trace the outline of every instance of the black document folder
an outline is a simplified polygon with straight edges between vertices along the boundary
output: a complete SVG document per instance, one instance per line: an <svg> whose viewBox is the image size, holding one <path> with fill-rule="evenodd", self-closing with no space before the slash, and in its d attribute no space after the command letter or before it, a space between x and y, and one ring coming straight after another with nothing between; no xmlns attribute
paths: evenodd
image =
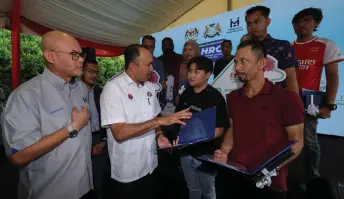
<svg viewBox="0 0 344 199"><path fill-rule="evenodd" d="M179 148L185 147L187 146L202 142L205 142L211 140L215 138L216 118L216 107L212 107L214 108L209 108L201 111L199 112L193 113L191 119L185 121L186 125L182 125L180 128L179 139L178 143L176 146L160 148L158 149Z"/></svg>
<svg viewBox="0 0 344 199"><path fill-rule="evenodd" d="M229 157L227 163L222 163L215 160L213 155L204 155L197 158L202 161L209 162L220 166L226 169L233 170L250 176L259 177L259 176L264 168L268 171L271 171L275 169L284 162L295 154L291 151L291 147L297 142L290 142L286 145L282 145L278 144L270 149L265 154L260 157L258 157L253 160L248 164L245 165L234 161Z"/></svg>

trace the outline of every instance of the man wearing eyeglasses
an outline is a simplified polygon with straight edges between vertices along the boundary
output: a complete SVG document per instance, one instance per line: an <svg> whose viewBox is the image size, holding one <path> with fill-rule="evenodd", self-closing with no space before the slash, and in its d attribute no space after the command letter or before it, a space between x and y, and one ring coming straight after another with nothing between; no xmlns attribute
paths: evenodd
<svg viewBox="0 0 344 199"><path fill-rule="evenodd" d="M6 152L11 163L21 168L18 190L18 199L75 199L79 198L86 199L94 198L92 175L91 150L91 131L89 122L88 103L88 94L86 86L74 77L82 76L84 56L78 42L68 34L57 31L52 31L43 35L42 46L43 55L47 65L43 73L25 83L11 93L5 107L1 122L3 129L4 141Z"/></svg>
<svg viewBox="0 0 344 199"><path fill-rule="evenodd" d="M90 117L90 121L92 136L92 159L93 181L96 194L98 199L103 198L103 186L106 176L110 177L110 168L108 155L106 147L106 129L100 127L100 105L99 101L102 90L96 83L98 79L99 73L98 63L96 59L95 49L93 48L87 47L82 49L86 54L86 56L83 65L83 74L81 77L81 79L87 87L88 91L89 109Z"/></svg>

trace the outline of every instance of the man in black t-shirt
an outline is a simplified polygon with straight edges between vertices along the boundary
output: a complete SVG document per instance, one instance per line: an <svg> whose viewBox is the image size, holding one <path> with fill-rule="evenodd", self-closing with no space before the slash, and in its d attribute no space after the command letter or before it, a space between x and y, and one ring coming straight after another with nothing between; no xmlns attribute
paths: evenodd
<svg viewBox="0 0 344 199"><path fill-rule="evenodd" d="M212 154L222 141L220 139L225 129L228 128L229 124L227 117L226 103L221 93L207 83L213 69L213 65L212 60L203 56L197 56L189 61L188 66L188 79L190 87L188 88L181 94L179 104L176 109L176 111L186 109L184 108L189 108L191 112L197 112L216 106L216 126L215 135L216 139L209 142L201 143L189 146L181 150L181 164L188 188L189 188L189 198L192 199L203 199L216 199L215 184L216 171L209 168L194 157L204 154Z"/></svg>
<svg viewBox="0 0 344 199"><path fill-rule="evenodd" d="M217 60L216 59L213 75L214 75L214 79L218 76L227 65L233 60L234 56L231 54L232 50L232 44L231 40L223 40L221 44L221 48L223 55L223 57Z"/></svg>

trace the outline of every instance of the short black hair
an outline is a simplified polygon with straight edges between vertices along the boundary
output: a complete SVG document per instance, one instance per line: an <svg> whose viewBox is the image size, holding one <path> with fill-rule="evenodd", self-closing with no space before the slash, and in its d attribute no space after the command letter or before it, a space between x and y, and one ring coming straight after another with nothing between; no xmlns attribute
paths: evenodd
<svg viewBox="0 0 344 199"><path fill-rule="evenodd" d="M237 48L237 50L250 46L251 47L251 51L255 54L258 59L263 58L261 57L267 58L267 53L266 49L261 41L257 40L254 40L251 39L244 41L239 44Z"/></svg>
<svg viewBox="0 0 344 199"><path fill-rule="evenodd" d="M137 59L140 55L140 48L145 48L142 45L138 44L132 44L130 45L126 48L126 49L124 53L125 69L128 69L130 63L136 61L137 61Z"/></svg>
<svg viewBox="0 0 344 199"><path fill-rule="evenodd" d="M154 38L152 35L146 35L142 37L141 43L143 43L145 39L150 40L154 40L152 41L156 42L155 36Z"/></svg>
<svg viewBox="0 0 344 199"><path fill-rule="evenodd" d="M292 24L294 24L298 22L303 18L307 16L312 16L315 22L318 22L316 23L320 24L323 18L323 14L321 9L319 8L315 8L309 7L311 8L307 8L299 12L294 16L292 20ZM314 30L315 31L317 31L317 27L319 26L316 26Z"/></svg>
<svg viewBox="0 0 344 199"><path fill-rule="evenodd" d="M162 44L165 40L167 40L173 43L173 41L170 37L166 37L162 40Z"/></svg>
<svg viewBox="0 0 344 199"><path fill-rule="evenodd" d="M89 63L98 65L98 62L95 60L85 60L83 63L83 67L86 67L86 63L87 65Z"/></svg>
<svg viewBox="0 0 344 199"><path fill-rule="evenodd" d="M221 44L221 48L225 43L229 43L231 46L232 44L231 40L223 40Z"/></svg>
<svg viewBox="0 0 344 199"><path fill-rule="evenodd" d="M245 19L247 19L247 16L252 14L258 11L266 18L269 18L270 10L270 8L263 6L257 6L253 7L247 10L246 13Z"/></svg>
<svg viewBox="0 0 344 199"><path fill-rule="evenodd" d="M195 63L198 70L204 70L206 74L207 73L209 72L212 73L213 69L213 61L210 59L204 56L197 56L191 59L190 60L187 65L187 69L189 70L191 65L194 63Z"/></svg>

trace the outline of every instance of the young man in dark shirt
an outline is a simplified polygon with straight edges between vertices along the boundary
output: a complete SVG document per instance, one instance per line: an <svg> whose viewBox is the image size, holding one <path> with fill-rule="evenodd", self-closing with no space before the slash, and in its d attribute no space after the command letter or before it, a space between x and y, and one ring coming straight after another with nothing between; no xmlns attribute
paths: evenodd
<svg viewBox="0 0 344 199"><path fill-rule="evenodd" d="M232 50L232 42L229 40L223 40L223 41L221 44L221 48L223 55L223 57L217 60L216 60L213 74L214 76L214 80L222 71L230 62L235 57L231 54Z"/></svg>
<svg viewBox="0 0 344 199"><path fill-rule="evenodd" d="M175 111L186 109L184 108L189 108L191 112L198 112L216 106L216 124L215 137L220 138L224 131L224 129L228 127L228 123L225 99L219 91L208 84L208 80L213 70L213 65L212 60L203 56L197 56L189 61L188 66L188 79L190 86L180 95L180 102ZM189 188L189 198L192 199L216 199L215 186L215 181L216 171L209 168L204 165L194 157L204 154L212 154L219 145L220 143L219 139L216 139L209 142L197 144L196 145L187 147L181 151L181 164L188 188Z"/></svg>
<svg viewBox="0 0 344 199"><path fill-rule="evenodd" d="M247 30L250 38L261 41L264 45L268 54L275 58L278 63L278 68L282 70L286 73L286 79L279 85L285 87L289 90L294 92L299 93L299 90L296 77L295 68L299 65L294 51L289 42L285 40L281 40L273 38L268 34L268 26L270 25L271 19L269 18L270 10L268 7L262 6L256 6L247 10L245 19L247 24Z"/></svg>

